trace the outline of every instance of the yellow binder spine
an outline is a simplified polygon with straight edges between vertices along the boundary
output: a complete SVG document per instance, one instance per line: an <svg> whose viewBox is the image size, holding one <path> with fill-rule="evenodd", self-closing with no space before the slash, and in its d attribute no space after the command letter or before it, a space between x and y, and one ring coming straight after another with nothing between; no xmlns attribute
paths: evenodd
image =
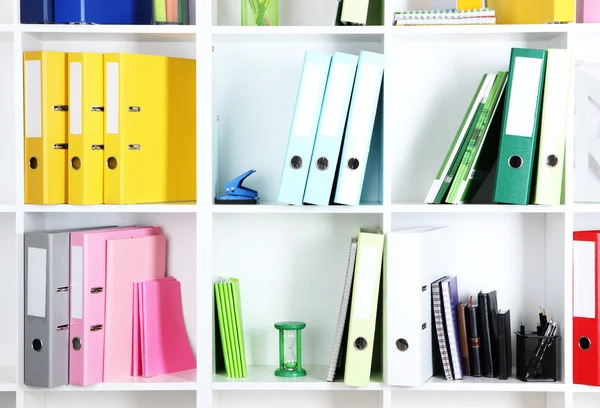
<svg viewBox="0 0 600 408"><path fill-rule="evenodd" d="M103 204L104 122L104 70L103 55L94 53L68 53L69 69L69 149L68 172L68 203L73 204Z"/></svg>
<svg viewBox="0 0 600 408"><path fill-rule="evenodd" d="M103 198L105 204L121 204L122 190L121 176L123 172L123 167L121 162L121 147L120 138L121 126L119 118L120 114L120 106L123 105L120 89L120 74L122 62L120 54L111 53L104 55L104 81L105 87L104 91L105 109L103 177Z"/></svg>
<svg viewBox="0 0 600 408"><path fill-rule="evenodd" d="M488 7L495 9L497 22L499 24L534 24L557 23L567 23L575 21L575 0L488 0Z"/></svg>
<svg viewBox="0 0 600 408"><path fill-rule="evenodd" d="M67 202L67 151L68 147L67 126L67 114L68 110L66 77L67 73L67 54L62 52L25 52L23 56L24 60L24 178L24 204L63 204Z"/></svg>

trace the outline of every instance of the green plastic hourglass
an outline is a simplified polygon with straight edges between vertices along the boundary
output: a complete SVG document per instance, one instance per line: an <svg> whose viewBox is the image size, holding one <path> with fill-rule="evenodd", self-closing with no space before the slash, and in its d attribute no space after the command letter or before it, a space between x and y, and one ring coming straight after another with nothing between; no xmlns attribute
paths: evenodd
<svg viewBox="0 0 600 408"><path fill-rule="evenodd" d="M278 0L241 0L242 6L241 14L242 16L242 26L278 26Z"/></svg>
<svg viewBox="0 0 600 408"><path fill-rule="evenodd" d="M279 322L274 325L279 331L279 347L280 361L279 368L275 371L275 375L281 377L298 377L305 376L306 372L302 367L301 331L307 325L303 322Z"/></svg>

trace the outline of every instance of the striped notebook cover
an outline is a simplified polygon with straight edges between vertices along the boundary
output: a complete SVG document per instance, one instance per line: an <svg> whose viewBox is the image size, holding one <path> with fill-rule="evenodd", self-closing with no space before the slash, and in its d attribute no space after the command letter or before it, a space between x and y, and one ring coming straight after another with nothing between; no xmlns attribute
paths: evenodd
<svg viewBox="0 0 600 408"><path fill-rule="evenodd" d="M453 380L451 361L449 349L446 340L446 334L444 322L444 313L442 303L442 295L440 283L448 277L444 277L432 283L432 298L434 319L439 349L441 356L442 364L445 377L448 380Z"/></svg>

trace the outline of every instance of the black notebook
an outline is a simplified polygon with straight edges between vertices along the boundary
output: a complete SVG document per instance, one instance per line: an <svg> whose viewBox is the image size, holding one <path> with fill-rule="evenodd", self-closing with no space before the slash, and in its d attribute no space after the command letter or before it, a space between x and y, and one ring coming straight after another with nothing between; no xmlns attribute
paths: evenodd
<svg viewBox="0 0 600 408"><path fill-rule="evenodd" d="M478 319L478 305L471 305L466 308L467 326L467 332L469 344L469 355L471 375L475 377L482 377L481 347L481 341L478 326L479 326Z"/></svg>
<svg viewBox="0 0 600 408"><path fill-rule="evenodd" d="M481 333L481 350L482 358L483 376L490 377L498 377L498 362L497 335L498 331L497 324L497 302L496 291L488 293L479 292L478 296L479 310L478 316L480 335Z"/></svg>
<svg viewBox="0 0 600 408"><path fill-rule="evenodd" d="M512 364L511 335L510 310L501 310L497 313L498 333L498 354L499 358L498 361L499 377L501 380L505 380L509 378L511 374Z"/></svg>

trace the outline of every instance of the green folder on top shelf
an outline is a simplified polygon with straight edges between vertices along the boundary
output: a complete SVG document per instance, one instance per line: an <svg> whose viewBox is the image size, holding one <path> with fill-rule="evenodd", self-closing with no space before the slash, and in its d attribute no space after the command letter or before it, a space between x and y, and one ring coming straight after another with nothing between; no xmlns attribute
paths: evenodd
<svg viewBox="0 0 600 408"><path fill-rule="evenodd" d="M490 79L490 75L486 74L482 78L475 93L470 105L456 134L452 144L435 178L427 196L425 202L431 204L439 204L443 202L450 187L451 183L466 149L466 141L476 119L482 96Z"/></svg>
<svg viewBox="0 0 600 408"><path fill-rule="evenodd" d="M492 84L486 92L482 101L483 108L479 117L476 123L474 131L469 141L458 171L452 183L450 191L446 199L446 203L457 204L467 201L467 196L472 196L474 192L468 192L472 179L480 180L488 176L485 171L479 171L479 174L475 171L476 165L481 153L484 140L489 132L493 116L497 110L498 104L505 88L507 76L507 72L499 72L494 75L494 80ZM495 140L495 149L490 148L489 153L495 157L491 157L481 158L485 161L496 160L498 152L498 137L493 137ZM493 145L494 140L491 141Z"/></svg>
<svg viewBox="0 0 600 408"><path fill-rule="evenodd" d="M157 22L166 22L167 20L166 9L166 1L164 0L154 0L153 5L154 3L154 21Z"/></svg>
<svg viewBox="0 0 600 408"><path fill-rule="evenodd" d="M245 347L243 329L241 310L241 298L238 279L230 278L218 278L214 284L218 318L219 330L223 352L226 373L228 377L237 378L246 377Z"/></svg>

